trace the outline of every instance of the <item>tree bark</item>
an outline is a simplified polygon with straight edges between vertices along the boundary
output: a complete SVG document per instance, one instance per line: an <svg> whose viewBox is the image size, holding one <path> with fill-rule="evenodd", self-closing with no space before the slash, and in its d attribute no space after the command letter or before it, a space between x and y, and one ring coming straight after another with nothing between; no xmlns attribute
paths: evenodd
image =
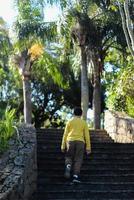
<svg viewBox="0 0 134 200"><path fill-rule="evenodd" d="M83 112L83 119L86 120L87 118L87 113L89 101L89 89L88 84L87 69L87 57L86 53L85 48L84 46L81 46L81 105Z"/></svg>
<svg viewBox="0 0 134 200"><path fill-rule="evenodd" d="M94 128L96 129L100 129L101 115L101 89L100 74L99 68L97 60L97 57L96 59L94 54L93 56L92 62L93 64L94 72L93 77L94 75L93 80L94 78L93 83L93 105L94 121Z"/></svg>
<svg viewBox="0 0 134 200"><path fill-rule="evenodd" d="M30 78L26 76L26 78L24 75L23 82L23 91L24 107L24 122L28 124L31 124L32 117L31 100L31 85Z"/></svg>

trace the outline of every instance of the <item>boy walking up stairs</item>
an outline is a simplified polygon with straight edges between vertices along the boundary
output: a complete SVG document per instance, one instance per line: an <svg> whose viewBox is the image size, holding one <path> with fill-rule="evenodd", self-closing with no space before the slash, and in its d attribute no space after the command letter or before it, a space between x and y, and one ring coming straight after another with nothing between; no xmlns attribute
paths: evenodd
<svg viewBox="0 0 134 200"><path fill-rule="evenodd" d="M62 140L61 151L66 153L65 158L65 178L69 179L70 177L70 173L73 166L73 178L72 182L75 183L80 183L80 173L81 167L83 160L84 153L85 151L85 146L86 148L86 152L88 156L91 152L91 148L90 137L87 122L81 119L82 113L82 109L78 107L77 106L74 110L74 116L71 120L70 119L66 125Z"/></svg>

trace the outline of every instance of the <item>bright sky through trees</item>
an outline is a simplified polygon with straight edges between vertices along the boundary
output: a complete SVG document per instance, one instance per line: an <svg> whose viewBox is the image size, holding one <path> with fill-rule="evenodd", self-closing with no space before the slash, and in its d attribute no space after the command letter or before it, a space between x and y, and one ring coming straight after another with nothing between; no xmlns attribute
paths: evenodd
<svg viewBox="0 0 134 200"><path fill-rule="evenodd" d="M9 26L11 26L13 22L14 20L15 22L15 17L17 16L17 12L15 7L14 4L14 0L0 0L0 17L1 17L6 21ZM44 17L45 19L43 20L48 21L55 21L57 19L60 12L60 9L56 6L49 6L45 8L44 13Z"/></svg>
<svg viewBox="0 0 134 200"><path fill-rule="evenodd" d="M6 21L8 25L11 25L14 20L15 20L15 16L17 15L17 11L16 13L14 6L13 8L13 0L0 0L0 17L1 17Z"/></svg>

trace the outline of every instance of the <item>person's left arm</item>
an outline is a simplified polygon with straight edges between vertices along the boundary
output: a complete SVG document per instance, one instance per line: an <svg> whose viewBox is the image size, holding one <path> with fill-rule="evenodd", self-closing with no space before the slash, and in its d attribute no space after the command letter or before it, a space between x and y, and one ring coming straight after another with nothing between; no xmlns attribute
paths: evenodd
<svg viewBox="0 0 134 200"><path fill-rule="evenodd" d="M62 152L65 152L66 147L66 143L69 130L69 121L66 125L63 136L62 140L61 149Z"/></svg>

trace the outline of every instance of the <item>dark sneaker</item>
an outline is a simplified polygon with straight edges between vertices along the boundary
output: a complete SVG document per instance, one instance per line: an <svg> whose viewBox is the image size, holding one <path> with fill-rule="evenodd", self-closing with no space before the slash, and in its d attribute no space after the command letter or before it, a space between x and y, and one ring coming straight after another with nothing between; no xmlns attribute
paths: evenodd
<svg viewBox="0 0 134 200"><path fill-rule="evenodd" d="M70 177L71 167L71 165L67 165L65 169L64 177L67 179L71 178Z"/></svg>
<svg viewBox="0 0 134 200"><path fill-rule="evenodd" d="M78 175L73 175L73 181L71 182L76 183L80 183L81 182Z"/></svg>

